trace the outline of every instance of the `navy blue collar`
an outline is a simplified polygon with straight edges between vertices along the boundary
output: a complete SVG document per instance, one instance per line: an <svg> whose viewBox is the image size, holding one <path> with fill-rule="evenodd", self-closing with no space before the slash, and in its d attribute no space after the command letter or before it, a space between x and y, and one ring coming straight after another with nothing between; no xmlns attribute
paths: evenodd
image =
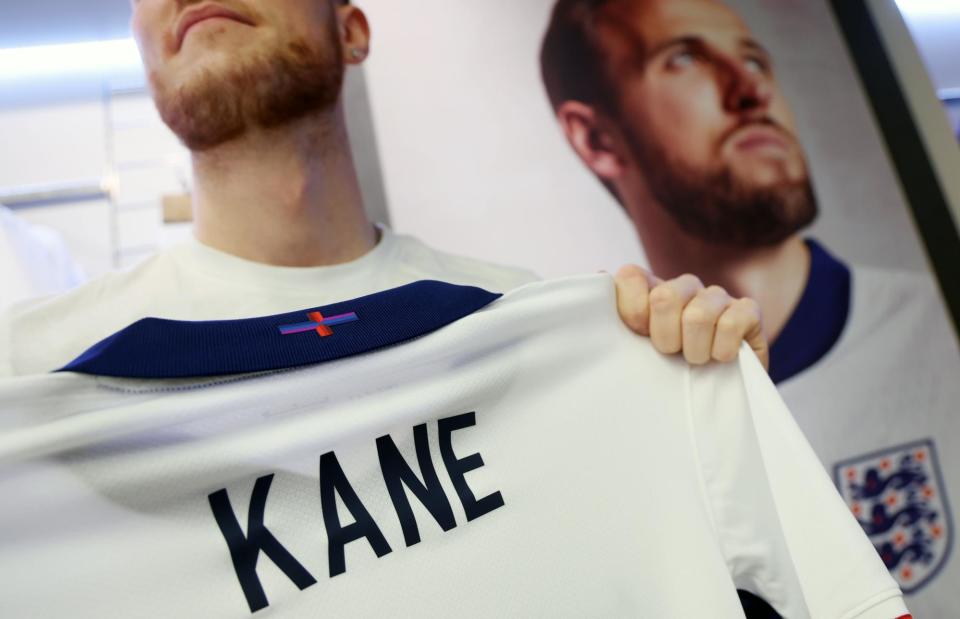
<svg viewBox="0 0 960 619"><path fill-rule="evenodd" d="M148 318L140 320L95 345L59 371L126 378L161 379L205 377L276 370L314 364L359 354L396 344L430 333L486 306L501 296L481 289L432 281L421 281L395 289L331 305L267 317L236 320L193 322Z"/></svg>
<svg viewBox="0 0 960 619"><path fill-rule="evenodd" d="M847 322L851 305L852 277L849 268L830 254L816 241L809 238L806 242L811 254L811 265L809 277L800 300L785 326L770 348L770 375L775 383L783 382L812 366L824 357L834 346L840 338Z"/></svg>

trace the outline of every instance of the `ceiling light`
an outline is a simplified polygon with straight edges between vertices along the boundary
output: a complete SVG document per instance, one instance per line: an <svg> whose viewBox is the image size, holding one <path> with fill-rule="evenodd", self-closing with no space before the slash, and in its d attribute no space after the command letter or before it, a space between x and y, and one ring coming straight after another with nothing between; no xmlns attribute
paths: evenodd
<svg viewBox="0 0 960 619"><path fill-rule="evenodd" d="M0 80L20 79L85 74L95 74L108 75L112 73L134 70L142 71L139 54L135 42L130 38L124 39L94 42L0 49Z"/></svg>
<svg viewBox="0 0 960 619"><path fill-rule="evenodd" d="M896 0L896 3L900 10L905 16L910 17L932 15L954 15L960 17L960 1L956 0Z"/></svg>

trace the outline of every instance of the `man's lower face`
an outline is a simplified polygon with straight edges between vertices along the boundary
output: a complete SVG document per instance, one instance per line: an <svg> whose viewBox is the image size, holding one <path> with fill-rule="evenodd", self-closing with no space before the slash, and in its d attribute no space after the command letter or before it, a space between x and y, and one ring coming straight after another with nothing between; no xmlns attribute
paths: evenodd
<svg viewBox="0 0 960 619"><path fill-rule="evenodd" d="M782 242L812 222L817 216L817 205L811 181L802 160L792 165L792 174L778 168L779 164L739 162L735 165L720 162L714 169L698 169L680 162L665 148L647 141L641 134L629 135L634 157L644 173L653 197L665 208L681 229L695 238L718 245L748 248L773 246Z"/></svg>
<svg viewBox="0 0 960 619"><path fill-rule="evenodd" d="M310 45L306 40L296 40L259 50L244 50L223 63L221 58L212 58L209 65L187 69L192 73L176 86L169 85L157 71L150 74L150 81L157 108L163 120L191 151L204 151L241 137L253 128L267 129L278 127L311 114L331 109L337 102L342 86L344 71L338 39L334 38L319 45Z"/></svg>

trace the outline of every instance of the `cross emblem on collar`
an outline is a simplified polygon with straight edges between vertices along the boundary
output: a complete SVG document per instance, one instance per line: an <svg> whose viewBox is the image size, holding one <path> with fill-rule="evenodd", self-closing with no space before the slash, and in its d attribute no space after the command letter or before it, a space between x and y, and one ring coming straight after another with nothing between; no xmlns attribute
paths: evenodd
<svg viewBox="0 0 960 619"><path fill-rule="evenodd" d="M314 331L322 337L328 337L333 335L332 326L353 322L359 320L356 313L352 312L329 317L324 317L320 311L315 311L307 314L310 321L279 326L279 330L282 335L290 335L312 331Z"/></svg>

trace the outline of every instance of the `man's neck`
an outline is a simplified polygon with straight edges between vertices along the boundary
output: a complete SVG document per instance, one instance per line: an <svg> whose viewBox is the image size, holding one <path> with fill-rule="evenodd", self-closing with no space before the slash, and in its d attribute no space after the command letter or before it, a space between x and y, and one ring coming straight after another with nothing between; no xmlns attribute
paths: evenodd
<svg viewBox="0 0 960 619"><path fill-rule="evenodd" d="M341 109L339 105L333 113L307 118L277 129L251 131L243 137L210 150L193 154L195 223L194 233L200 243L252 261L279 266L324 266L352 261L370 251L376 243L376 232L366 216Z"/></svg>
<svg viewBox="0 0 960 619"><path fill-rule="evenodd" d="M704 242L689 235L678 226L662 208L644 208L645 218L634 217L637 229L653 271L660 277L671 278L687 273L694 273L707 285L720 285L736 297L751 297L759 303L763 316L765 334L772 343L783 329L799 302L808 281L810 270L810 251L798 234L773 247L748 249L728 247Z"/></svg>

